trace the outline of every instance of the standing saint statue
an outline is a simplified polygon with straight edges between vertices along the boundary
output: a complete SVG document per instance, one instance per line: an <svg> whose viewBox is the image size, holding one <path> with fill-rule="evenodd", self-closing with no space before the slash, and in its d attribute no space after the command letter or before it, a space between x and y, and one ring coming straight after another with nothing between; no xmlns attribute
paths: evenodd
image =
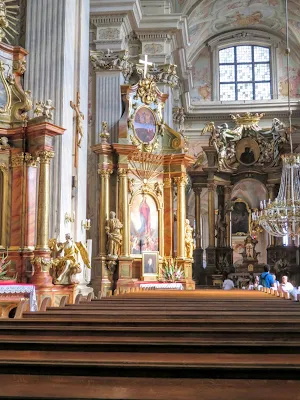
<svg viewBox="0 0 300 400"><path fill-rule="evenodd" d="M194 244L193 233L193 229L190 225L190 221L187 219L186 218L185 227L185 254L187 258L193 258Z"/></svg>
<svg viewBox="0 0 300 400"><path fill-rule="evenodd" d="M121 231L120 231L123 226L123 224L116 217L116 213L112 211L111 211L109 215L109 219L107 222L105 229L106 233L108 237L107 246L107 252L109 256L118 256L120 251L120 248L122 244L122 236Z"/></svg>
<svg viewBox="0 0 300 400"><path fill-rule="evenodd" d="M80 147L81 147L81 142L83 138L84 134L84 126L83 128L84 114L81 112L80 107L80 94L78 91L77 94L76 103L70 101L70 105L73 110L75 111L76 115L76 124L77 142L77 146Z"/></svg>

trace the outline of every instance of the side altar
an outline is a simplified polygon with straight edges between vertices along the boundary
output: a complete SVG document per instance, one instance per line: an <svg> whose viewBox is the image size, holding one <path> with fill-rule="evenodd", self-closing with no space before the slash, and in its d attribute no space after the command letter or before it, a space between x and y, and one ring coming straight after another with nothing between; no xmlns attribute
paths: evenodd
<svg viewBox="0 0 300 400"><path fill-rule="evenodd" d="M188 181L187 170L195 162L194 157L184 154L185 141L182 134L174 130L165 123L163 115L168 96L158 89L154 75L144 69L142 78L134 85L122 85L120 89L123 101L123 114L119 122L118 142L110 144L107 123L103 121L100 143L93 146L92 151L98 155L98 172L100 180L99 227L99 254L94 261L97 266L103 296L110 290L132 287L142 282L151 282L169 280L166 276L166 268L171 268L186 290L192 290L196 287L192 278L193 248L193 240L192 229L186 219L186 186Z"/></svg>

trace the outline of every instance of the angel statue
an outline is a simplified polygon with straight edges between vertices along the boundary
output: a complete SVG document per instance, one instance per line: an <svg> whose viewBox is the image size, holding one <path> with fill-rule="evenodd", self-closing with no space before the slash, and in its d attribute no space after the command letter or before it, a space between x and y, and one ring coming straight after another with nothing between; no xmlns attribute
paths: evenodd
<svg viewBox="0 0 300 400"><path fill-rule="evenodd" d="M76 274L79 274L82 270L78 261L78 255L80 254L85 265L90 268L89 256L86 247L80 242L74 242L69 232L65 236L66 241L62 243L58 242L56 239L49 239L49 248L55 253L61 253L63 250L63 256L59 256L52 259L52 266L50 270L50 275L52 276L54 284L68 285L72 284L77 283L75 279Z"/></svg>
<svg viewBox="0 0 300 400"><path fill-rule="evenodd" d="M193 234L193 229L190 225L190 221L187 219L186 218L185 227L185 254L187 258L193 258L194 243Z"/></svg>

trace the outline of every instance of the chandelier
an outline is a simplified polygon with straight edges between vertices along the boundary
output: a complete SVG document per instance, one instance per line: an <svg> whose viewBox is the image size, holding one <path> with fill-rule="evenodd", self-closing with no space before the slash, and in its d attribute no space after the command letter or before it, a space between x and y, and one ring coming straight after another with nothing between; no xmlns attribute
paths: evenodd
<svg viewBox="0 0 300 400"><path fill-rule="evenodd" d="M266 201L260 202L260 211L255 211L252 215L252 219L255 221L270 234L277 237L283 237L288 236L293 240L300 235L300 154L293 153L292 134L292 116L290 94L290 72L289 68L290 64L289 32L288 9L288 0L285 1L286 10L286 37L287 47L286 51L287 57L287 74L288 96L289 130L288 129L291 150L291 154L284 154L282 157L282 173L280 186L277 198L273 202L269 199L268 204Z"/></svg>

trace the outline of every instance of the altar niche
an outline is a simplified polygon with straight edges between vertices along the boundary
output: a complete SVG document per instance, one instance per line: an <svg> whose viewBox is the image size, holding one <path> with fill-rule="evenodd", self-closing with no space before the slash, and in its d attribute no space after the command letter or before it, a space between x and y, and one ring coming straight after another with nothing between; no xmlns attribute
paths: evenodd
<svg viewBox="0 0 300 400"><path fill-rule="evenodd" d="M187 182L187 168L194 163L194 157L184 154L184 139L181 134L175 131L165 124L163 117L164 106L168 96L160 92L153 78L148 75L132 86L121 86L125 111L119 123L119 142L110 145L101 138L101 143L93 147L93 151L98 154L98 170L101 176L100 189L101 206L99 210L100 253L96 260L101 265L101 288L104 295L114 287L118 289L132 287L143 280L155 280L161 277L164 260L177 257L177 262L185 271L184 287L194 289L195 285L192 279L192 259L186 258L185 245L186 215L185 190ZM114 255L114 265L105 250L106 236L104 228L109 211L114 211L121 224L122 243L119 254ZM145 253L157 255L155 273L146 273L142 260ZM176 236L174 232L174 210L175 188L177 192L177 215ZM117 276L117 281L113 285L107 274L109 264L110 276ZM117 193L114 197L109 193Z"/></svg>
<svg viewBox="0 0 300 400"><path fill-rule="evenodd" d="M210 121L204 128L201 134L211 133L207 146L200 145L207 161L203 167L196 164L190 174L195 195L196 225L196 231L201 233L200 193L203 188L208 188L208 223L206 228L209 233L209 246L205 249L201 249L201 240L197 242L198 247L194 253L199 255L196 265L200 265L198 274L200 284L211 284L213 275L227 269L232 268L233 264L239 269L247 272L249 264L254 272L261 272L264 263L274 264L279 253L278 248L284 251L282 239L271 237L251 220L252 211L260 207L259 200L275 199L280 182L282 166L281 157L289 147L287 129L281 121L275 118L270 122L270 128L260 128L260 120L264 117L263 113L246 113L242 115L231 115L222 123L215 124ZM249 237L258 242L255 252L257 257L251 257L245 258L246 244L249 251L250 245ZM202 268L202 250L206 250L206 269ZM292 253L297 253L299 249L293 246ZM215 206L217 202L217 211Z"/></svg>

